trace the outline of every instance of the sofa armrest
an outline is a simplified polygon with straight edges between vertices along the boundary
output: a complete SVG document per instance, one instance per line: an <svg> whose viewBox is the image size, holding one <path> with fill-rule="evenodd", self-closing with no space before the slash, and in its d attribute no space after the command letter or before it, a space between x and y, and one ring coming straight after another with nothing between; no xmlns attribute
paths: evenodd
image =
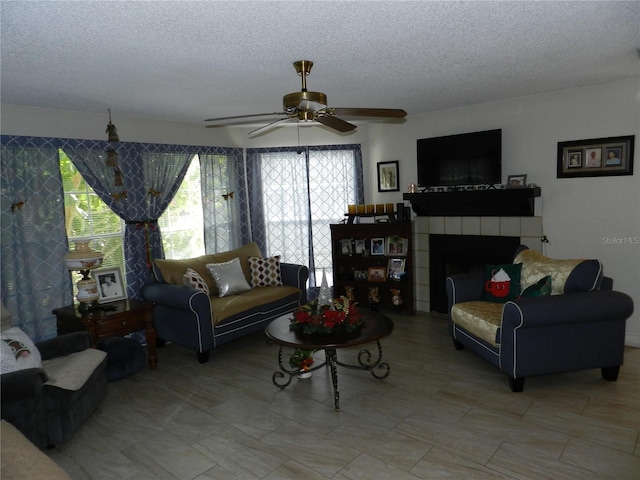
<svg viewBox="0 0 640 480"><path fill-rule="evenodd" d="M43 360L51 359L56 357L68 355L72 353L79 352L91 347L93 343L90 334L85 331L79 331L58 336L45 341L41 342L36 345L40 353Z"/></svg>
<svg viewBox="0 0 640 480"><path fill-rule="evenodd" d="M0 375L1 406L2 418L11 423L39 448L45 448L48 442L44 409L44 397L43 384L49 379L42 368L30 368Z"/></svg>
<svg viewBox="0 0 640 480"><path fill-rule="evenodd" d="M502 328L510 330L518 328L535 328L584 323L605 322L625 320L633 313L634 306L631 297L621 292L604 290L606 291L582 292L522 299L506 302L503 309L502 322Z"/></svg>
<svg viewBox="0 0 640 480"><path fill-rule="evenodd" d="M470 301L480 300L483 291L485 275L483 271L463 274L453 275L446 278L446 288L448 300L448 312L454 304Z"/></svg>
<svg viewBox="0 0 640 480"><path fill-rule="evenodd" d="M173 309L195 312L205 318L211 318L211 307L209 298L205 292L188 287L169 284L161 282L152 282L143 286L141 292L145 301Z"/></svg>
<svg viewBox="0 0 640 480"><path fill-rule="evenodd" d="M301 290L301 295L300 304L307 304L307 295L306 286L309 275L309 270L305 265L286 263L280 263L281 268L282 280L284 285L293 286Z"/></svg>

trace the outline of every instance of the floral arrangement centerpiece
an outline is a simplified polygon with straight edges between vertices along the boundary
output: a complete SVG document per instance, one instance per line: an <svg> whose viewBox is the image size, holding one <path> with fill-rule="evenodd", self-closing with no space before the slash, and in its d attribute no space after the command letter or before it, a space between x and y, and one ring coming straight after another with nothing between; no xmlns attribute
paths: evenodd
<svg viewBox="0 0 640 480"><path fill-rule="evenodd" d="M352 304L346 296L342 296L326 304L319 304L318 300L314 300L308 304L301 306L293 312L293 317L290 324L290 329L306 334L342 334L356 332L362 325L362 315L358 310L354 302Z"/></svg>

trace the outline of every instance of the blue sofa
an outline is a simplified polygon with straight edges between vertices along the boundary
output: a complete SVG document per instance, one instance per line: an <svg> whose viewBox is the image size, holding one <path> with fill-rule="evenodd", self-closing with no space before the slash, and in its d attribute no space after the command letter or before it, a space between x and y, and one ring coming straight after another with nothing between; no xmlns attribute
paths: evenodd
<svg viewBox="0 0 640 480"><path fill-rule="evenodd" d="M141 292L144 300L153 303L153 316L159 344L168 341L195 350L200 364L209 360L211 350L230 341L261 330L273 319L293 311L300 305L307 302L306 285L309 273L307 266L280 262L282 285L256 287L239 294L219 297L217 286L206 265L226 262L235 258L239 258L246 280L251 284L249 257L259 258L262 254L256 244L252 243L235 250L184 260L155 260L153 268L156 281L145 285ZM184 285L183 276L188 269L197 272L208 285L209 295L203 290Z"/></svg>
<svg viewBox="0 0 640 480"><path fill-rule="evenodd" d="M453 275L446 279L448 302L448 324L455 348L459 350L466 348L482 357L506 374L513 392L523 392L525 377L572 371L600 368L603 379L611 381L617 380L619 369L623 362L626 320L633 314L633 301L628 295L612 290L613 280L602 275L602 266L598 260L555 260L522 246L515 252L514 265L522 264L520 292L528 286L542 285L543 278L551 288L550 295L540 290L532 296L523 297L522 293L504 303L486 300L486 290L489 286L487 272Z"/></svg>

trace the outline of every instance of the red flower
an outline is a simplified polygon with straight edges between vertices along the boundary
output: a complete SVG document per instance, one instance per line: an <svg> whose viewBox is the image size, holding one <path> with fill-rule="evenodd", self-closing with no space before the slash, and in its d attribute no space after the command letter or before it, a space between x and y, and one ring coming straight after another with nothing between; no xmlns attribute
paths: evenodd
<svg viewBox="0 0 640 480"><path fill-rule="evenodd" d="M334 328L338 324L344 322L345 317L345 313L343 312L332 310L325 310L324 315L325 319L324 321L324 325L329 328Z"/></svg>

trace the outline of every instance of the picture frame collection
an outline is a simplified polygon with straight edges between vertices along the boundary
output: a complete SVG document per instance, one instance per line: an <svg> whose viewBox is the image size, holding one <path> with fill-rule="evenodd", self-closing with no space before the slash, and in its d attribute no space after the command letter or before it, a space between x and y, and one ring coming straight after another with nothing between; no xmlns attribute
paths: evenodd
<svg viewBox="0 0 640 480"><path fill-rule="evenodd" d="M365 270L355 270L353 273L353 279L357 281L382 282L389 280L393 280L400 281L406 272L406 259L409 239L395 236L388 237L377 237L369 239L347 238L340 240L341 254L351 256L388 256L387 265L370 266Z"/></svg>
<svg viewBox="0 0 640 480"><path fill-rule="evenodd" d="M558 142L557 159L557 178L612 176L633 175L633 160L635 135L625 136Z"/></svg>

